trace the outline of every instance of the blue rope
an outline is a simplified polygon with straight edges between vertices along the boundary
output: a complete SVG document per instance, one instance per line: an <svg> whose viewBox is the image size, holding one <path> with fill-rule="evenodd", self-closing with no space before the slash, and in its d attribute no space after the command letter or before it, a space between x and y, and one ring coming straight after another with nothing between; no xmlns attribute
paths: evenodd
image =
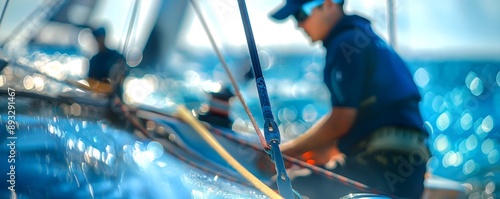
<svg viewBox="0 0 500 199"><path fill-rule="evenodd" d="M257 89L259 94L259 98L265 122L264 127L264 135L269 146L269 151L266 151L275 164L275 166L277 173L277 182L279 193L286 199L294 199L294 192L292 189L291 183L286 171L282 155L279 146L280 140L280 135L279 130L273 116L265 82L261 68L250 22L245 2L244 0L238 0L239 9L244 27L247 43L251 58L253 69L255 76Z"/></svg>

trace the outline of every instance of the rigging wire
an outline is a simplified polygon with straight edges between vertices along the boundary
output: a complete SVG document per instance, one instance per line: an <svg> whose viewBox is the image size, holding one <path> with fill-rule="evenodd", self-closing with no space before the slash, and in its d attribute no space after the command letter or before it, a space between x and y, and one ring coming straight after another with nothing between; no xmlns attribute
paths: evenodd
<svg viewBox="0 0 500 199"><path fill-rule="evenodd" d="M245 0L238 0L238 4L241 17L244 28L248 49L250 53L254 73L260 101L263 116L265 121L264 126L264 131L265 137L270 149L266 151L275 165L275 169L279 180L276 181L278 189L283 196L290 199L294 198L294 194L290 179L287 174L279 144L281 139L279 129L274 119L268 94L265 82L260 65L257 49L252 30L248 12L246 5Z"/></svg>
<svg viewBox="0 0 500 199"><path fill-rule="evenodd" d="M240 101L250 119L253 126L255 130L264 149L270 149L259 127L256 122L254 117L244 99L241 93L237 83L228 66L218 47L210 30L196 1L194 0L190 0L191 3L203 27L203 28L207 35L213 48L217 55L225 71L229 78L234 89L236 95Z"/></svg>
<svg viewBox="0 0 500 199"><path fill-rule="evenodd" d="M395 19L395 4L394 0L387 0L387 18L388 24L387 22L388 28L389 44L394 48L396 48L397 44L397 39Z"/></svg>
<svg viewBox="0 0 500 199"><path fill-rule="evenodd" d="M232 157L217 141L210 133L206 128L205 128L198 122L191 118L189 123L193 126L202 137L216 150L218 154L222 157L234 168L249 181L258 189L267 195L272 198L284 198L262 182L256 177L247 170ZM261 142L261 143L265 150L269 150L266 140L263 136L250 111L244 100L244 99L241 95L240 90L222 55L217 46L213 37L208 28L208 26L201 12L197 3L193 0L190 1L202 24L204 29L208 36L210 40L212 46L216 52L218 57L221 61L225 70L228 75L235 90L236 94L245 108L245 110L249 116ZM187 111L183 110L182 105L179 110L179 113L185 117L190 116Z"/></svg>
<svg viewBox="0 0 500 199"><path fill-rule="evenodd" d="M123 54L126 56L127 54L128 53L124 51L129 47L130 39L134 26L136 22L139 8L141 3L140 4L140 0L135 0L130 18L126 35L125 40L122 47L121 52Z"/></svg>
<svg viewBox="0 0 500 199"><path fill-rule="evenodd" d="M290 180L286 172L281 152L279 148L280 137L278 128L273 118L267 93L264 81L258 60L256 48L254 43L245 3L240 1L238 1L240 11L244 26L255 74L256 76L256 81L259 92L259 97L265 119L265 137L258 131L259 129L248 107L244 101L239 89L237 90L237 84L227 66L227 64L224 60L211 34L198 6L194 0L191 0L191 2L203 26L203 27L209 38L212 46L216 52L223 65L226 72L230 78L232 83L235 88L235 92L245 108L245 110L250 117L260 141L264 149L273 160L276 170L280 177L281 178L277 182L279 192L286 198L294 198L295 193L292 188Z"/></svg>
<svg viewBox="0 0 500 199"><path fill-rule="evenodd" d="M2 22L5 15L6 9L9 3L9 0L6 0L6 3L4 5L0 18L0 28L2 23Z"/></svg>

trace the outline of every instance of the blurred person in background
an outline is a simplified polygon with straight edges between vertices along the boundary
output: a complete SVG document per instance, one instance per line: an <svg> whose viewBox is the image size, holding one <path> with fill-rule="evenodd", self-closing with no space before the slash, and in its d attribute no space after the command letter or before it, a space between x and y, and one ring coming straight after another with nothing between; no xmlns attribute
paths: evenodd
<svg viewBox="0 0 500 199"><path fill-rule="evenodd" d="M295 19L296 23L310 38L312 42L321 41L326 51L324 71L324 82L331 94L331 110L305 133L292 140L281 145L281 149L284 154L304 160L308 159L319 165L324 165L332 160L337 162L326 167L333 172L362 183L389 195L405 198L420 198L424 189L424 176L426 172L426 163L430 155L427 146L428 134L424 128L418 105L421 97L404 60L372 30L370 21L357 15L346 15L343 10L344 0L288 0L271 15L275 20L283 20L291 16ZM297 176L292 180L293 189L310 198L339 198L350 193L359 193L364 192L343 183L335 181L315 172L308 175ZM338 162L338 150L345 155Z"/></svg>
<svg viewBox="0 0 500 199"><path fill-rule="evenodd" d="M91 87L98 90L105 92L112 92L119 96L120 98L123 93L121 89L121 84L128 70L128 66L126 64L125 59L120 53L115 50L108 48L105 43L106 39L106 29L103 27L99 27L92 32L98 47L98 51L89 61L88 81Z"/></svg>
<svg viewBox="0 0 500 199"><path fill-rule="evenodd" d="M127 105L123 103L123 82L129 70L129 67L126 63L126 61L122 54L115 50L111 49L106 46L106 30L104 27L100 27L92 31L99 51L90 59L88 76L87 81L91 89L99 93L103 93L108 95L110 99L110 111L107 112L109 120L118 127L130 129L134 127L144 132L146 132L138 120L134 117L133 112Z"/></svg>
<svg viewBox="0 0 500 199"><path fill-rule="evenodd" d="M231 129L234 121L230 117L230 99L235 96L232 91L226 86L222 86L221 90L208 93L210 96L208 107L207 106L208 110L204 110L199 114L198 119L213 125L226 128Z"/></svg>

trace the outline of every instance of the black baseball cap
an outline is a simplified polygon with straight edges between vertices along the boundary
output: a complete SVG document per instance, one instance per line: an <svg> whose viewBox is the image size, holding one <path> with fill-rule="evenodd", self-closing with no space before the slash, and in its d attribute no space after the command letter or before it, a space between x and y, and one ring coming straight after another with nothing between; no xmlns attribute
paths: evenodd
<svg viewBox="0 0 500 199"><path fill-rule="evenodd" d="M304 4L311 2L322 2L325 0L285 0L285 4L271 15L272 18L279 20L283 20L297 12ZM332 0L332 2L339 4L344 2L344 0Z"/></svg>
<svg viewBox="0 0 500 199"><path fill-rule="evenodd" d="M92 32L95 37L99 37L101 36L105 37L106 35L106 31L104 27L100 27L96 29Z"/></svg>

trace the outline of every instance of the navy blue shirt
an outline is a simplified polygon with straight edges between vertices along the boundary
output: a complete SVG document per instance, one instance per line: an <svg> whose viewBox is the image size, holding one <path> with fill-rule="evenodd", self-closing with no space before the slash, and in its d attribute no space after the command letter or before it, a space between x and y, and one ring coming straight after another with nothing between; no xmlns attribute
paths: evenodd
<svg viewBox="0 0 500 199"><path fill-rule="evenodd" d="M114 50L109 49L105 49L107 50L98 53L91 58L89 62L89 70L88 77L93 78L97 80L101 80L105 78L109 78L111 74L110 73L111 70L114 64L115 65L120 59L124 60L121 54Z"/></svg>
<svg viewBox="0 0 500 199"><path fill-rule="evenodd" d="M405 63L398 54L372 31L369 20L355 15L349 15L343 17L322 42L327 51L324 72L324 81L331 94L331 102L333 107L349 107L358 109L358 114L352 127L347 134L339 139L339 149L344 152L368 136L377 129L386 126L397 126L415 128L425 132L418 105L421 98L419 92Z"/></svg>

